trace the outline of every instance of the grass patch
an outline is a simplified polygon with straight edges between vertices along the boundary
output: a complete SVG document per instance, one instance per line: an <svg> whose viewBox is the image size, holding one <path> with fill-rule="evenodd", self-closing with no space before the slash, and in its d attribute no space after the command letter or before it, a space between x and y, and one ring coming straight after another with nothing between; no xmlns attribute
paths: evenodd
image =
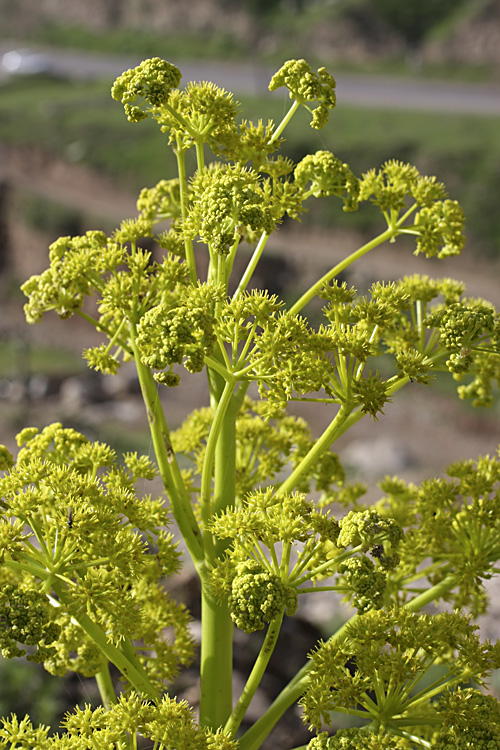
<svg viewBox="0 0 500 750"><path fill-rule="evenodd" d="M214 32L209 35L179 30L157 34L150 31L128 28L121 28L100 32L78 26L68 25L46 24L46 25L24 34L25 41L68 49L78 49L90 52L148 57L158 56L168 60L175 58L194 60L203 59L245 59L251 50L232 34L222 31Z"/></svg>

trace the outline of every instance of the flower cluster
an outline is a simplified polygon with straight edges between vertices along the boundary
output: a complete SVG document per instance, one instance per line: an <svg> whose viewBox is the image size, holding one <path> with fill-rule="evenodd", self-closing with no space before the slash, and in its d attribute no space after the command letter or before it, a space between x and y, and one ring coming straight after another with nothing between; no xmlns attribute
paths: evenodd
<svg viewBox="0 0 500 750"><path fill-rule="evenodd" d="M372 556L376 557L382 568L389 569L396 567L399 562L399 557L395 552L403 538L403 533L398 523L390 518L384 518L376 511L351 511L340 521L340 531L337 543L340 547L359 546L365 551L371 549Z"/></svg>
<svg viewBox="0 0 500 750"><path fill-rule="evenodd" d="M356 710L357 715L376 723L382 732L397 728L396 735L402 735L401 729L417 727L426 713L436 711L428 702L438 691L445 694L474 674L478 680L490 674L500 664L500 645L481 642L468 618L454 613L443 613L436 615L418 615L403 609L368 611L349 625L344 639L333 638L321 645L312 655L312 663L306 690L302 701L306 720L319 729L331 722L333 712L351 707ZM423 678L436 662L445 668L441 677L427 689ZM498 713L497 700L492 699Z"/></svg>
<svg viewBox="0 0 500 750"><path fill-rule="evenodd" d="M311 111L313 116L311 124L312 128L321 129L327 124L330 110L334 109L336 102L335 88L336 84L335 79L322 67L316 73L304 59L287 61L272 78L269 87L270 92L282 87L288 88L290 97ZM311 109L310 105L316 102L318 107Z"/></svg>
<svg viewBox="0 0 500 750"><path fill-rule="evenodd" d="M167 102L172 90L180 86L181 74L178 68L172 64L159 58L153 58L143 62L135 68L126 71L117 78L112 88L112 98L123 103L127 118L131 122L138 122L147 117L147 112L141 107L146 103L156 107ZM145 100L140 106L134 103L139 99Z"/></svg>
<svg viewBox="0 0 500 750"><path fill-rule="evenodd" d="M307 746L308 750L411 750L411 744L407 740L395 737L384 731L373 732L360 729L341 729L333 736L329 736L327 732L322 732L312 739Z"/></svg>
<svg viewBox="0 0 500 750"><path fill-rule="evenodd" d="M184 225L184 233L193 239L197 236L215 252L224 255L228 254L231 247L245 234L262 233L272 234L275 223L271 198L263 194L258 174L252 170L235 165L218 165L198 173L192 183L192 202L189 214Z"/></svg>
<svg viewBox="0 0 500 750"><path fill-rule="evenodd" d="M2 719L0 730L0 749L35 748L39 750L88 750L90 736L93 747L125 749L129 744L130 736L136 744L142 738L152 743L157 750L167 750L174 747L188 747L194 750L236 750L237 743L222 729L212 730L206 727L199 727L186 701L178 701L167 696L156 702L147 702L137 695L122 696L107 709L100 707L93 709L88 705L67 714L63 721L64 734L49 735L48 727L33 727L28 717L20 721L14 716Z"/></svg>
<svg viewBox="0 0 500 750"><path fill-rule="evenodd" d="M361 614L371 609L380 609L384 603L384 595L386 587L386 577L380 570L376 570L374 563L367 557L355 557L347 560L339 566L340 580L345 586L350 595L351 603L357 610Z"/></svg>
<svg viewBox="0 0 500 750"><path fill-rule="evenodd" d="M88 232L82 237L63 237L50 246L51 267L39 275L32 276L21 288L28 299L25 309L27 320L32 323L38 322L47 311L55 310L62 319L77 314L92 322L98 330L108 337L109 343L86 350L84 354L90 366L105 373L114 374L120 365L120 359L130 359L134 346L134 327L144 314L167 299L174 301L187 282L187 267L183 261L166 255L162 263L152 262L151 253L137 246L138 238L152 232L152 223L160 218L168 188L161 185L142 196L141 203L149 219L124 225L109 240L103 232ZM92 318L85 308L84 299L93 295L97 296L98 319Z"/></svg>
<svg viewBox="0 0 500 750"><path fill-rule="evenodd" d="M210 284L205 284L194 287L184 287L178 296L171 296L170 300L154 307L143 316L137 328L137 342L143 363L152 369L165 370L155 376L158 381L170 386L179 384L179 376L172 372L172 364L183 363L188 371L193 372L202 371L204 364L204 358L212 352L216 339L214 332L214 312L216 301L221 298L222 290Z"/></svg>
<svg viewBox="0 0 500 750"><path fill-rule="evenodd" d="M379 170L373 169L364 174L360 182L359 193L359 201L368 200L382 210L390 227L395 234L404 233L417 235L416 254L423 253L428 257L443 257L459 254L464 246L465 240L463 232L464 214L459 204L455 201L447 199L444 186L433 178L422 176L414 166L395 160L387 161ZM415 211L414 224L408 224L407 220Z"/></svg>
<svg viewBox="0 0 500 750"><path fill-rule="evenodd" d="M31 323L38 322L44 313L54 309L61 318L68 318L81 308L85 296L90 296L93 291L93 282L99 275L119 265L124 259L123 249L115 243L108 243L108 239L102 231L90 231L81 237L62 237L50 246L51 267L39 275L33 276L20 287L25 295L29 297L29 301L25 308L26 319Z"/></svg>
<svg viewBox="0 0 500 750"><path fill-rule="evenodd" d="M398 569L403 578L398 584L404 587L407 579L414 585L416 580L424 581L428 575L430 583L437 586L448 575L454 576L455 587L442 595L457 607L468 606L475 615L485 610L487 602L482 582L492 576L499 553L500 505L499 497L500 463L498 456L485 456L476 461L462 461L448 466L447 477L425 481L419 486L388 478L380 484L386 494L377 505L378 512L398 519L405 530L405 538L399 546L400 563Z"/></svg>
<svg viewBox="0 0 500 750"><path fill-rule="evenodd" d="M214 153L231 153L231 150L237 148L238 138L238 131L235 120L239 107L232 94L209 82L190 82L184 90L174 90L167 101L153 110L153 116L160 126L162 131L169 134L169 142L178 148L187 149L194 144L202 142L208 144Z"/></svg>
<svg viewBox="0 0 500 750"><path fill-rule="evenodd" d="M391 209L398 211L405 208L407 198L412 198L418 206L429 207L445 198L446 192L443 184L438 182L434 178L422 177L416 167L397 160L391 160L384 163L379 170L372 169L363 175L360 184L360 200L368 200L385 212Z"/></svg>
<svg viewBox="0 0 500 750"><path fill-rule="evenodd" d="M119 467L114 451L104 444L90 442L81 434L54 423L40 432L35 428L26 429L17 437L21 448L16 463L0 480L2 515L0 529L3 563L11 578L2 593L3 647L7 655L20 655L14 641L38 647L35 658L44 661L47 669L59 675L72 668L91 676L103 668L103 656L87 626L87 617L105 633L108 641L118 646L124 639L141 640L156 654L142 659L155 685L175 677L180 665L191 659L192 645L188 629L189 618L184 607L173 602L163 588L162 579L178 570L178 554L171 536L164 528L170 523L162 500L136 494L135 481L156 477L156 469L148 458L131 453L124 456L125 466ZM31 574L32 584L26 583L19 564L21 559ZM165 640L161 632L168 627L174 628L176 640ZM50 606L47 594L59 603L57 607ZM31 589L38 585L43 592L36 593Z"/></svg>
<svg viewBox="0 0 500 750"><path fill-rule="evenodd" d="M438 750L446 750L450 747L465 748L474 748L478 750L487 750L498 745L500 741L500 704L493 696L485 695L474 689L468 688L445 694L440 698L437 708L438 713L442 721L440 728L432 737L432 747Z"/></svg>
<svg viewBox="0 0 500 750"><path fill-rule="evenodd" d="M303 200L310 195L317 197L334 195L343 198L345 211L354 211L358 208L359 180L354 175L348 165L342 162L329 151L319 151L314 154L305 156L294 169L295 183L304 190ZM311 185L306 192L305 189L309 183Z"/></svg>
<svg viewBox="0 0 500 750"><path fill-rule="evenodd" d="M232 546L225 558L215 566L212 575L212 584L215 592L220 598L229 597L231 612L236 609L235 620L242 629L249 629L252 623L260 627L272 617L265 617L269 609L275 617L278 607L291 609L290 600L307 589L301 588L305 582L336 576L337 580L329 586L330 590L341 592L362 612L382 606L385 587L385 570L397 566L396 550L402 536L401 530L396 523L383 519L376 513L350 514L339 522L327 513L322 513L301 493L275 495L269 490L250 493L240 509L229 509L218 516L212 524L212 530L219 539L232 539ZM363 554L370 548L374 562Z"/></svg>
<svg viewBox="0 0 500 750"><path fill-rule="evenodd" d="M42 662L49 658L54 651L53 643L57 640L60 634L60 628L53 618L53 614L46 597L38 591L14 584L7 583L0 593L0 646L3 657L10 658L26 655L26 650L18 647L18 643L36 648L35 653L27 655L27 659L38 662Z"/></svg>
<svg viewBox="0 0 500 750"><path fill-rule="evenodd" d="M279 576L267 570L256 562L249 561L236 566L235 575L232 581L231 590L228 599L228 606L233 620L237 626L247 634L263 628L268 623L278 616L286 609L288 614L292 615L297 609L297 592L293 587L284 585Z"/></svg>

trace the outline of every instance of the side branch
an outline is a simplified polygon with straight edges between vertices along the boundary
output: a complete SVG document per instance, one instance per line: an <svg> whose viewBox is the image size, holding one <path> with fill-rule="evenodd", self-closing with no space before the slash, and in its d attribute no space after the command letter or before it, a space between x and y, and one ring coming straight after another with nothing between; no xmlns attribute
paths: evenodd
<svg viewBox="0 0 500 750"><path fill-rule="evenodd" d="M135 330L131 330L131 337L138 376L147 412L147 416L157 460L164 486L168 493L174 515L196 567L204 560L204 553L202 536L193 512L189 496L185 488L181 473L172 449L169 432L161 405L156 385L151 372L141 361L135 340Z"/></svg>

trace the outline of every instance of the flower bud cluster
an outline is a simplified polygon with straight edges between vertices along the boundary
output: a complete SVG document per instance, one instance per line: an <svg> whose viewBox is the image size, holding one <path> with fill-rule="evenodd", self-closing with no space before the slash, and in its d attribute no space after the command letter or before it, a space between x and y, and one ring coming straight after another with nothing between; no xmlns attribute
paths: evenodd
<svg viewBox="0 0 500 750"><path fill-rule="evenodd" d="M181 74L178 68L172 64L160 58L153 58L143 62L135 68L126 71L117 78L112 88L112 98L123 103L127 119L131 122L139 122L148 116L142 107L146 102L155 107L168 102L171 91L179 86L181 78ZM139 98L144 100L141 105L134 104Z"/></svg>
<svg viewBox="0 0 500 750"><path fill-rule="evenodd" d="M335 79L323 67L318 69L317 74L304 59L287 61L278 72L273 76L269 85L269 90L274 91L280 87L288 88L290 97L309 109L308 105L317 102L317 107L311 110L313 115L311 126L317 129L321 129L327 124L330 112L336 105L335 89L336 85Z"/></svg>
<svg viewBox="0 0 500 750"><path fill-rule="evenodd" d="M236 573L231 586L231 592L228 598L228 606L231 613L231 617L237 626L246 633L250 633L260 629L277 617L286 609L288 614L292 615L297 609L297 592L293 587L284 585L278 575L265 570L262 566L255 562L248 561L237 566Z"/></svg>

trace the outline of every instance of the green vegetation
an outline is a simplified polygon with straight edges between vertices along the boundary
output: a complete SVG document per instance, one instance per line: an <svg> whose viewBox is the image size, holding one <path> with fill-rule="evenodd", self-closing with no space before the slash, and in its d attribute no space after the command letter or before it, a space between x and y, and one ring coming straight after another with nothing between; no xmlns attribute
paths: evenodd
<svg viewBox="0 0 500 750"><path fill-rule="evenodd" d="M173 59L215 59L242 59L251 50L242 45L240 40L236 40L232 34L215 33L208 36L189 32L161 33L128 28L118 28L101 33L79 26L61 25L54 23L37 28L31 35L27 32L25 38L27 42L32 41L37 44L45 44L50 46L83 50L107 54L117 54L141 57L153 54Z"/></svg>
<svg viewBox="0 0 500 750"><path fill-rule="evenodd" d="M272 79L270 89L285 87L291 96L280 123L241 120L234 96L207 82L179 89L180 71L172 64L155 57L119 76L111 97L122 104L131 127L146 133L143 120L157 123L174 154L177 171L139 193L138 214L108 234L99 230L56 240L49 247L49 266L23 283L26 320L33 325L54 312L64 321L78 315L103 342L83 350L90 368L112 377L125 362L134 362L156 460L129 450L120 460L113 448L56 422L44 428L26 427L17 435L17 457L0 445L0 581L0 646L3 656L41 663L54 676L75 672L95 679L103 705L78 707L66 714L57 733L29 718L4 717L0 726L1 750L137 750L143 741L153 750L258 750L289 707L298 703L312 734L306 750L433 750L497 748L500 738L500 702L479 689L500 666L500 643L481 642L473 621L488 608L484 583L497 573L500 556L500 456L494 454L449 465L444 476L415 485L393 476L381 479L378 503L367 502L364 485L350 483L333 445L354 425L384 418L384 408L402 389L431 386L435 373L443 373L472 406L490 406L500 384L500 313L485 299L468 297L462 281L410 273L394 283L378 279L364 295L338 279L341 273L387 243L407 239L416 253L436 261L458 255L465 245L463 209L436 178L397 158L357 174L325 146L296 159L279 153L283 134L300 109L315 132L323 131L336 104L335 81L324 67L315 72L304 60L288 60ZM367 207L379 213L381 227L369 240L287 301L251 284L272 232L278 231L283 219L297 220L315 198L339 205L350 217ZM317 646L271 704L246 725L248 709L264 679L285 619L294 615L301 597L320 592L345 600L352 608L351 618ZM195 649L188 611L168 594L167 580L179 574L184 562L167 527L173 515L201 591L200 699L198 716L178 694L177 676L192 663ZM206 402L173 430L158 390L192 383L195 372L206 376ZM232 653L235 627L255 641L255 659L240 693L234 698ZM295 402L307 402L329 419L318 436L288 409ZM152 237L165 253L156 262L141 244ZM312 324L307 314L313 301L322 306L321 325ZM338 730L334 719L340 712L357 723ZM152 480L161 481L162 494L144 494ZM234 261L243 247L248 261L243 271ZM446 611L423 613L434 602Z"/></svg>

